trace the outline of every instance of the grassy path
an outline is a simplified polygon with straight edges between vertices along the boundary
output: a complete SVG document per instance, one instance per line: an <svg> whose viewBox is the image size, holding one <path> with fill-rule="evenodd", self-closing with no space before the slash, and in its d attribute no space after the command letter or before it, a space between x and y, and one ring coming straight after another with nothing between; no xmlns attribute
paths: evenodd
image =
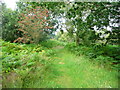
<svg viewBox="0 0 120 90"><path fill-rule="evenodd" d="M64 49L57 49L57 48L55 49L57 53L56 54L58 55L51 57L54 59L54 63L51 68L53 69L49 70L49 72L46 72L45 78L43 82L41 84L39 81L37 82L32 86L31 87L49 88L117 88L117 82L118 84L117 76L117 72L115 71L106 70L106 69L99 66L98 65L91 62L86 58L83 56L76 56L73 54L69 52L63 48Z"/></svg>

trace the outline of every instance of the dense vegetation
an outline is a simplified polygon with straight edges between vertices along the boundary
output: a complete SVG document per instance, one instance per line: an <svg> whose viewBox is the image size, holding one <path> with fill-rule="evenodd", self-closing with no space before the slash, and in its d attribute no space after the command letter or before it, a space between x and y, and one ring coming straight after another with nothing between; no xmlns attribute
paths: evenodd
<svg viewBox="0 0 120 90"><path fill-rule="evenodd" d="M0 40L2 44L2 54L0 63L2 63L2 70L0 80L2 79L2 87L5 88L118 88L119 72L120 68L119 63L120 65L120 41L119 18L119 14L118 16L119 11L118 2L39 2L41 3L35 2L17 2L17 9L13 11L10 9L6 8L5 4L0 5L3 9L2 14L3 18L2 27L3 25L2 36Z"/></svg>
<svg viewBox="0 0 120 90"><path fill-rule="evenodd" d="M52 64L53 59L50 57L48 56L51 56L55 54L56 53L52 50L46 47L39 45L32 44L28 45L24 44L18 44L7 42L2 41L2 59L3 70L2 68L3 74L3 87L15 87L13 88L20 87L26 87L35 81L31 82L31 78L33 80L37 80L41 78L43 79L44 75L43 73L46 72L46 69L50 69L49 68ZM38 76L36 76L37 74L38 71ZM32 74L35 73L36 75ZM54 45L55 46L58 44ZM7 81L9 80L10 82ZM29 82L31 83L28 83Z"/></svg>

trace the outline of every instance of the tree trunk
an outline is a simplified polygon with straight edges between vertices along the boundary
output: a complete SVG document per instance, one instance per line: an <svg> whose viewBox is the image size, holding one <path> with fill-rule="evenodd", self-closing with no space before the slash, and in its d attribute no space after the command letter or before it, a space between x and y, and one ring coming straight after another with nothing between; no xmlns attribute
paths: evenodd
<svg viewBox="0 0 120 90"><path fill-rule="evenodd" d="M78 35L76 33L76 44L77 46L80 45L80 40Z"/></svg>
<svg viewBox="0 0 120 90"><path fill-rule="evenodd" d="M104 45L105 46L106 46L109 40L108 38Z"/></svg>

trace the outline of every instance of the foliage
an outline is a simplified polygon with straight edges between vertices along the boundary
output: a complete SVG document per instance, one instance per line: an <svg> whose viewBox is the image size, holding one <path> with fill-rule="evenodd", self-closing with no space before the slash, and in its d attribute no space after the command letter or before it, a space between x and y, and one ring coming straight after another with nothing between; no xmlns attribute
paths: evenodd
<svg viewBox="0 0 120 90"><path fill-rule="evenodd" d="M17 25L18 18L17 20L18 12L17 11L13 11L10 9L6 8L6 6L3 2L2 4L2 33L1 31L2 35L2 39L4 40L13 42L14 40L18 38L18 36L21 34L18 32L17 31L18 27L17 27L16 23ZM19 33L19 35L17 34Z"/></svg>
<svg viewBox="0 0 120 90"><path fill-rule="evenodd" d="M63 42L73 42L75 39L75 35L72 37L69 36L69 33L65 32L62 34L59 32L58 32L55 38L60 41ZM74 38L73 39L73 37L74 37Z"/></svg>
<svg viewBox="0 0 120 90"><path fill-rule="evenodd" d="M58 46L58 45L63 46L65 45L65 43L52 39L50 40L44 41L40 43L41 45L48 48L52 48Z"/></svg>
<svg viewBox="0 0 120 90"><path fill-rule="evenodd" d="M3 4L3 9L2 13L3 17L3 28L2 37L5 41L0 40L2 43L2 54L1 58L2 60L3 88L16 88L41 87L63 87L64 85L60 86L58 85L62 82L61 79L69 83L64 83L66 87L70 86L75 82L72 87L78 87L76 83L83 82L80 83L81 87L89 87L89 85L99 87L111 87L114 80L116 72L110 72L113 71L119 70L120 58L120 54L119 56L120 49L119 45L120 41L120 32L118 28L119 16L119 2L71 2L66 2L35 2L17 2L18 7L16 11L11 11L13 10L7 9ZM16 40L13 42L22 42L22 44L6 42L7 41L11 41ZM55 30L62 33L54 36ZM111 71L107 74L105 66ZM46 39L49 34L49 38L53 38L54 39L46 40ZM67 31L66 33L62 30L64 27ZM115 81L113 87L116 87L116 83ZM107 30L110 26L111 30ZM52 37L56 37L57 41ZM111 69L111 65L115 70ZM29 44L33 42L35 44ZM62 20L65 21L63 24ZM64 72L63 75L60 73ZM112 80L109 82L110 78Z"/></svg>
<svg viewBox="0 0 120 90"><path fill-rule="evenodd" d="M31 76L33 75L29 73L37 72L42 73L37 75L40 75L35 77L37 78L41 77L41 79L43 79L42 76L44 71L47 71L44 69L48 68L51 63L51 58L48 58L47 55L48 49L40 45L31 44L29 45L23 44L19 44L7 42L1 41L2 43L3 48L2 49L2 58L1 56L2 61L3 83L3 87L14 87L18 88L27 87L27 85L29 81L29 79L33 81L31 82L34 82L34 76ZM8 81L9 79L10 83ZM46 52L46 56L45 54ZM51 53L50 55L52 55Z"/></svg>
<svg viewBox="0 0 120 90"><path fill-rule="evenodd" d="M79 47L74 43L70 43L66 45L66 49L67 48L73 52L73 53L81 55L82 56L78 57L67 50L63 48L59 50L59 48L53 48L55 47L64 45L65 44L54 40L50 40L52 41L40 42L42 43L37 45L35 44L20 44L1 41L3 46L2 50L2 54L3 54L1 58L2 59L2 63L3 87L6 88L27 88L50 87L48 88L55 87L68 87L69 85L67 86L63 83L66 81L68 82L66 77L70 76L69 77L69 81L70 80L74 81L68 83L79 82L83 82L84 84L83 86L82 83L76 84L72 84L74 85L70 87L96 87L116 87L116 79L114 79L116 72L111 71L107 71L102 68L98 68L98 67L94 62L88 61L94 58L92 57L89 59L88 53L91 56L90 52L91 53L96 54L92 52L95 51L90 47L83 46ZM108 59L112 61L114 60L111 57L107 56L98 55L96 59L95 60L102 64L102 67L104 63L108 63ZM89 78L88 76L87 76L90 80L89 81L94 80L93 77L95 73L96 78L94 84L91 84L87 80L87 84L86 83L86 75L90 74ZM101 78L105 73L105 78L101 80ZM106 81L106 85L102 85L104 81ZM78 79L78 77L82 77L82 79ZM64 75L65 77L60 77ZM90 85L86 86L88 83ZM101 46L97 46L95 47L99 47ZM115 80L113 83L113 79ZM96 65L97 66L97 70L96 67ZM79 74L82 73L84 74ZM76 76L77 78L74 77ZM63 81L58 81L61 80ZM93 85L96 84L95 86Z"/></svg>
<svg viewBox="0 0 120 90"><path fill-rule="evenodd" d="M114 42L115 40L118 45L119 43L119 37L118 20L118 10L119 12L118 5L120 3L116 2L107 2L109 3L103 2L71 2L70 4L66 4L63 10L66 10L67 13L66 14L67 21L66 23L70 22L70 28L69 28L66 30L70 33L76 33L76 41L77 45L83 43L84 45L89 44L90 46L89 42L93 43L97 41L95 40L101 39L101 34L95 35L95 33L91 34L88 33L90 29L90 31L104 31L102 30L108 27L111 27L112 31L111 32L106 29L105 34L110 34L110 35L107 39L105 38L102 40L106 40L105 46L109 41L110 43L110 40L114 39ZM89 34L89 37L93 37L94 35L94 38L89 39L88 36ZM96 27L96 30L93 28ZM115 32L118 32L118 33L115 34ZM66 24L67 26L68 28L68 24ZM90 41L92 40L93 42ZM113 22L112 20L113 18Z"/></svg>
<svg viewBox="0 0 120 90"><path fill-rule="evenodd" d="M23 33L23 35L24 36L20 37L13 42L18 42L16 41L25 43L29 42L32 43L32 42L36 43L40 43L38 42L41 41L45 38L46 38L47 33L49 33L49 29L53 28L48 26L48 25L50 22L48 20L48 10L46 9L42 9L41 7L37 7L34 9L26 9L26 13L22 13L20 17L21 20L18 22L19 24L20 29L17 29Z"/></svg>
<svg viewBox="0 0 120 90"><path fill-rule="evenodd" d="M77 55L83 55L87 56L92 59L94 59L94 60L99 62L105 65L107 64L111 65L117 69L119 69L119 65L120 61L119 62L120 58L120 54L119 56L120 48L117 46L113 47L112 45L112 47L108 45L103 47L102 45L94 45L94 47L90 47L79 45L81 46L76 46L74 42L73 44L67 44L66 47L67 49L71 51L71 52L76 54Z"/></svg>

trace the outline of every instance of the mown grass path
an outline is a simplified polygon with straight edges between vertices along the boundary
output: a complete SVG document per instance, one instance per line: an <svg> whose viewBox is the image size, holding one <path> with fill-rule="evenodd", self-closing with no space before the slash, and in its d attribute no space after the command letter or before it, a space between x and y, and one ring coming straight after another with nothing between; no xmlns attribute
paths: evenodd
<svg viewBox="0 0 120 90"><path fill-rule="evenodd" d="M106 68L101 67L93 62L89 61L89 59L84 56L77 56L67 51L66 49L62 48L54 48L56 51L56 55L51 57L54 59L53 65L50 67L53 68L48 71L50 72L46 72L45 78L42 83L39 83L39 81L33 85L35 86L33 87L48 88L117 88L118 86L118 84L117 71L113 71L105 69Z"/></svg>

